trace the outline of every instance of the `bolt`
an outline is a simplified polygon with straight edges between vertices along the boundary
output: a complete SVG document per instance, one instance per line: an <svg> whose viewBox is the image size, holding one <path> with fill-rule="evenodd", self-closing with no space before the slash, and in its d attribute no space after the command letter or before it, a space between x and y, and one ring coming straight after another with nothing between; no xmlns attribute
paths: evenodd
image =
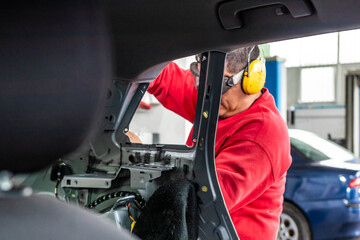
<svg viewBox="0 0 360 240"><path fill-rule="evenodd" d="M203 192L207 192L208 190L207 186L202 186L201 188Z"/></svg>
<svg viewBox="0 0 360 240"><path fill-rule="evenodd" d="M199 145L202 149L204 145L204 138L201 138Z"/></svg>
<svg viewBox="0 0 360 240"><path fill-rule="evenodd" d="M206 112L203 112L203 116L206 118L208 118L208 111L204 111Z"/></svg>

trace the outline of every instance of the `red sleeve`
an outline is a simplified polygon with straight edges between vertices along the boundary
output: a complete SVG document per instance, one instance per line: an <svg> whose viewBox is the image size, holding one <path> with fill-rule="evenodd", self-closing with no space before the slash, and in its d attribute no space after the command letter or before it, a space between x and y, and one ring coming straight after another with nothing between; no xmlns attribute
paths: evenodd
<svg viewBox="0 0 360 240"><path fill-rule="evenodd" d="M274 181L271 164L267 155L259 145L251 141L237 140L229 144L229 146L223 149L216 158L216 168L219 184L227 207L230 213L239 209L256 199L269 188Z"/></svg>
<svg viewBox="0 0 360 240"><path fill-rule="evenodd" d="M196 106L197 96L197 91L194 86L193 76L189 70L183 70L179 66L172 62L166 67L164 69L160 74L149 86L147 91L155 96L164 107L178 114L186 119L192 123L194 122Z"/></svg>

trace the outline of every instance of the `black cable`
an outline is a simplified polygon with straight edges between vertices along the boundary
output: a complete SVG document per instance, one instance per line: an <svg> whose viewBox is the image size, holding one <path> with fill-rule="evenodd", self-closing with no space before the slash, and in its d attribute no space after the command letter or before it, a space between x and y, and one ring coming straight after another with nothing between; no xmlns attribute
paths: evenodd
<svg viewBox="0 0 360 240"><path fill-rule="evenodd" d="M132 192L122 191L118 191L120 192L115 192L104 195L98 198L94 201L87 205L86 206L87 208L92 209L98 205L108 200L116 198L126 197L132 195L130 196L135 196L135 201L134 201L137 207L141 210L145 207L145 200L139 194Z"/></svg>

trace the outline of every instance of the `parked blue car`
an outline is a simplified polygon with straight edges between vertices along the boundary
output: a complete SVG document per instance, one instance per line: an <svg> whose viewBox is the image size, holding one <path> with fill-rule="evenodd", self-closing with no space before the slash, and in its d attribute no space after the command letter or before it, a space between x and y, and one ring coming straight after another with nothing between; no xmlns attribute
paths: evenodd
<svg viewBox="0 0 360 240"><path fill-rule="evenodd" d="M281 224L278 236L278 240L338 239L360 239L360 160L354 156L351 152L336 144L327 140L323 139L312 133L301 130L290 129L289 133L291 141L291 153L293 162L288 172L285 192L284 197L284 208L281 217Z"/></svg>

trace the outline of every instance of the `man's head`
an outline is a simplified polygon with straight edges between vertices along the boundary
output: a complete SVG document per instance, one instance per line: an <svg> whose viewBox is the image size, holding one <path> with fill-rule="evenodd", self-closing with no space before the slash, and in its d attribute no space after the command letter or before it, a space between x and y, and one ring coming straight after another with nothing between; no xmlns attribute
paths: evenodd
<svg viewBox="0 0 360 240"><path fill-rule="evenodd" d="M237 49L228 53L225 60L227 64L225 67L226 72L230 74L234 75L238 73L244 69L247 65L249 60L249 62L250 62L258 58L259 58L260 53L259 48L258 46L248 46L250 47L245 47Z"/></svg>
<svg viewBox="0 0 360 240"><path fill-rule="evenodd" d="M260 84L260 88L253 94L249 94L245 93L243 85L242 80L249 79L249 68L248 64L259 58L260 51L258 46L251 46L237 49L227 54L225 62L224 75L224 79L226 82L226 78L232 78L232 84L224 83L226 88L226 92L224 92L222 96L220 105L219 114L220 118L227 118L237 114L246 110L262 95L261 91L259 91L262 87L263 84ZM248 76L244 76L245 73Z"/></svg>
<svg viewBox="0 0 360 240"><path fill-rule="evenodd" d="M259 58L260 51L258 46L250 46L237 49L228 53L225 60L224 77L223 90L223 94L221 100L219 115L221 118L225 118L230 117L247 109L252 105L255 100L261 96L261 91L254 94L246 94L241 84L241 80L243 79L244 69L253 61ZM195 77L194 70L194 64L192 71ZM200 59L200 55L197 55L197 59ZM197 65L198 69L200 67L198 63Z"/></svg>
<svg viewBox="0 0 360 240"><path fill-rule="evenodd" d="M225 61L224 75L223 94L231 87L233 86L243 79L244 69L253 61L259 58L260 53L259 48L260 47L256 46L243 47L227 53ZM199 83L199 79L200 73L199 74L200 66L200 62L201 54L195 55L196 61L190 65L190 69L194 76L195 80L195 86L197 87Z"/></svg>

